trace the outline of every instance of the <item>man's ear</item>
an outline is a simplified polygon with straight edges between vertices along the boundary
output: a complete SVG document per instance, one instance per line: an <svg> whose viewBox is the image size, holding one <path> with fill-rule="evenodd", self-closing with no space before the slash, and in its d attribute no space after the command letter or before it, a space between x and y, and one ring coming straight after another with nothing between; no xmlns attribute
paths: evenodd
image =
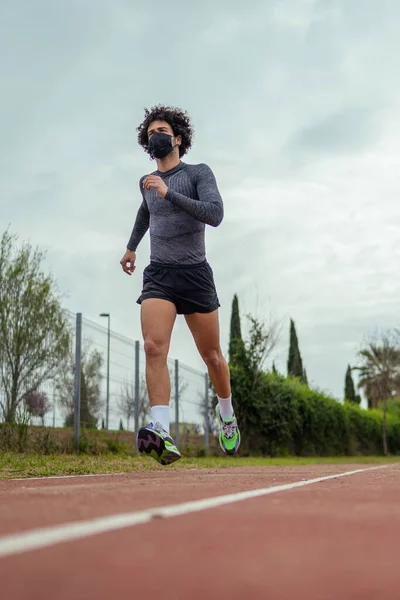
<svg viewBox="0 0 400 600"><path fill-rule="evenodd" d="M176 145L179 146L182 144L182 136L180 135L175 137L176 141Z"/></svg>

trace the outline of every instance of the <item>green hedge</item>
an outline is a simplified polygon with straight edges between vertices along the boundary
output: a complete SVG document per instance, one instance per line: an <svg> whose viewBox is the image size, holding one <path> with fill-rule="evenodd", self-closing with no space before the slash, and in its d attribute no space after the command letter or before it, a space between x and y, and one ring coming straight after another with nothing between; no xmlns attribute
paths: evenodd
<svg viewBox="0 0 400 600"><path fill-rule="evenodd" d="M252 431L242 431L245 453L275 456L293 455L300 456L383 455L382 430L382 421L383 415L381 410L365 410L347 402L343 404L320 392L313 391L296 379L286 378L279 375L266 374L257 386L255 409L258 418L247 427ZM391 454L400 454L400 419L398 413L391 411L387 416L388 447Z"/></svg>
<svg viewBox="0 0 400 600"><path fill-rule="evenodd" d="M284 456L336 456L383 455L382 430L382 410L364 410L350 403L342 404L322 393L312 390L297 380L271 374L260 374L254 384L250 387L242 369L231 368L233 399L242 435L241 455ZM33 452L44 454L73 451L72 430L64 429L59 430L21 425L0 424L0 451ZM133 438L130 432L84 431L81 438L80 451L93 454L108 453L133 453ZM390 403L387 418L388 447L391 454L400 454L400 401ZM181 448L185 455L198 455L205 452L201 436L181 436ZM213 443L210 452L215 452L216 440L209 440Z"/></svg>

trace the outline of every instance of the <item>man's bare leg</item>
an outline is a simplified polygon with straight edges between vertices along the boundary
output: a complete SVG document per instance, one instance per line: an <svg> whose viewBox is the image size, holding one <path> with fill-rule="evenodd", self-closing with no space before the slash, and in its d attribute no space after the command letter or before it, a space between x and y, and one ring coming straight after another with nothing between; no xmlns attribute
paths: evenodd
<svg viewBox="0 0 400 600"><path fill-rule="evenodd" d="M159 299L150 299L142 301L141 322L146 358L146 380L151 408L153 424L139 429L137 439L139 453L149 455L163 465L168 465L180 459L181 455L169 433L169 416L170 380L167 364L167 359L172 331L176 318L176 307L170 302Z"/></svg>
<svg viewBox="0 0 400 600"><path fill-rule="evenodd" d="M214 312L205 314L199 313L184 316L192 334L198 350L207 367L210 379L219 398L227 398L231 395L230 376L229 367L222 353L220 346L220 334L218 309Z"/></svg>
<svg viewBox="0 0 400 600"><path fill-rule="evenodd" d="M146 359L146 380L150 403L151 407L158 406L168 406L170 397L171 386L169 373L167 365L167 359L172 331L176 318L176 309L173 303L159 299L147 299L142 302L141 309L141 323Z"/></svg>
<svg viewBox="0 0 400 600"><path fill-rule="evenodd" d="M240 433L237 423L232 404L229 367L222 353L220 346L219 315L217 310L210 313L197 313L185 316L187 323L192 334L199 352L207 366L209 376L218 397L218 403L219 407L218 411L220 427L220 444L222 449L228 454L232 455L238 450L240 443Z"/></svg>

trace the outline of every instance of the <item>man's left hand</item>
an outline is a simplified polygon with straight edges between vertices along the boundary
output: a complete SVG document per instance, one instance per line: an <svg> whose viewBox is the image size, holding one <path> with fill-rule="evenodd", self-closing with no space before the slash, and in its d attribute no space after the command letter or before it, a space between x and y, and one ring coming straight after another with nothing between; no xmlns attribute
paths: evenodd
<svg viewBox="0 0 400 600"><path fill-rule="evenodd" d="M153 189L163 198L165 198L168 191L168 187L162 179L161 177L153 175L149 175L144 179L143 184L144 189L147 190Z"/></svg>

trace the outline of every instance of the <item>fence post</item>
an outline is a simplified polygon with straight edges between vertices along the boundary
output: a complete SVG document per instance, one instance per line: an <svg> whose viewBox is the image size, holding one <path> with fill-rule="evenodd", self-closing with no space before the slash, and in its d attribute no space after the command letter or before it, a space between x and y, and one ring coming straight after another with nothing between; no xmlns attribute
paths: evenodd
<svg viewBox="0 0 400 600"><path fill-rule="evenodd" d="M76 317L75 348L75 369L74 392L74 447L77 452L79 449L80 427L80 403L81 381L81 352L82 330L82 313L77 313Z"/></svg>
<svg viewBox="0 0 400 600"><path fill-rule="evenodd" d="M109 411L110 389L110 315L108 315L108 323L107 346L107 394L106 399L107 397L106 410L106 428L108 431L109 427Z"/></svg>
<svg viewBox="0 0 400 600"><path fill-rule="evenodd" d="M55 422L56 406L56 402L54 388L53 386L53 428L55 428Z"/></svg>
<svg viewBox="0 0 400 600"><path fill-rule="evenodd" d="M179 362L177 358L175 361L175 442L178 447L180 440L179 421Z"/></svg>
<svg viewBox="0 0 400 600"><path fill-rule="evenodd" d="M134 409L134 422L135 448L137 452L137 435L139 427L139 399L140 387L139 354L140 350L139 341L135 341L135 395L134 402L135 402Z"/></svg>
<svg viewBox="0 0 400 600"><path fill-rule="evenodd" d="M205 376L205 394L204 398L205 408L205 448L209 450L209 394L209 382L208 373L206 373Z"/></svg>

